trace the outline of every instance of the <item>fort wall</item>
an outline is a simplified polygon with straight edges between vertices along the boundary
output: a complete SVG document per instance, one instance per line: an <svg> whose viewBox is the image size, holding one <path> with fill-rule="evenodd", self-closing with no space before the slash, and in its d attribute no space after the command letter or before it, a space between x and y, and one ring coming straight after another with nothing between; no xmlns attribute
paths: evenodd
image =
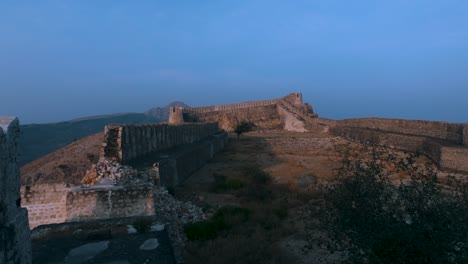
<svg viewBox="0 0 468 264"><path fill-rule="evenodd" d="M468 171L468 148L461 146L454 145L448 141L441 141L432 137L427 137L398 133L390 133L386 131L382 131L373 129L358 128L352 127L340 127L338 126L331 129L333 134L342 136L354 141L369 144L369 143L402 150L406 151L422 153L432 159L441 169L445 169L459 171Z"/></svg>
<svg viewBox="0 0 468 264"><path fill-rule="evenodd" d="M204 166L207 162L213 158L215 154L224 149L228 139L227 134L220 134L212 136L210 139L196 143L179 150L167 153L163 158L158 161L161 185L166 186L175 186L181 183L197 170Z"/></svg>
<svg viewBox="0 0 468 264"><path fill-rule="evenodd" d="M189 144L199 141L218 132L218 123L192 123L190 124L173 125L163 124L131 125L110 125L106 126L105 131L104 142L101 149L101 158L106 158L119 161L120 163L125 164L134 159L159 151L172 148L180 145Z"/></svg>
<svg viewBox="0 0 468 264"><path fill-rule="evenodd" d="M99 219L104 219L137 216L149 216L154 215L154 211L153 188L143 186L139 187L125 187L118 186L110 188L87 189L78 187L72 189L67 193L66 200L67 221L70 222Z"/></svg>
<svg viewBox="0 0 468 264"><path fill-rule="evenodd" d="M393 119L377 118L359 118L355 119L345 119L336 121L336 126L342 126L362 128L376 129L395 133L399 133L430 137L446 140L455 144L464 144L466 136L463 132L467 125L454 123L430 121Z"/></svg>
<svg viewBox="0 0 468 264"><path fill-rule="evenodd" d="M235 110L247 108L259 107L263 106L276 105L280 99L272 99L270 100L253 101L234 104L229 104L210 106L201 107L189 108L184 108L184 111L191 113L200 114L211 112L224 111Z"/></svg>
<svg viewBox="0 0 468 264"><path fill-rule="evenodd" d="M29 215L29 225L31 229L37 226L45 224L61 223L66 222L67 217L66 204L66 197L69 189L63 184L38 184L31 186L21 186L21 193L22 199L24 206L28 209Z"/></svg>
<svg viewBox="0 0 468 264"><path fill-rule="evenodd" d="M30 233L28 226L28 213L26 209L21 207L20 182L20 177L17 158L17 150L19 134L19 122L17 118L11 117L0 117L0 263L12 264L19 263L23 263L27 264L32 262L31 253Z"/></svg>
<svg viewBox="0 0 468 264"><path fill-rule="evenodd" d="M209 111L197 114L198 121L205 122L218 122L220 129L230 132L234 131L235 128L239 122L245 121L253 123L257 128L262 129L282 129L282 124L280 118L277 113L276 104L269 104L267 105L244 108L235 109L231 109L216 111Z"/></svg>
<svg viewBox="0 0 468 264"><path fill-rule="evenodd" d="M30 230L41 225L78 221L97 219L103 219L134 216L145 216L154 214L154 206L152 188L145 186L139 186L123 187L123 186L100 188L83 188L79 187L69 188L61 184L39 184L31 187L22 186L21 193L25 200L24 206L28 209L30 217L29 226Z"/></svg>

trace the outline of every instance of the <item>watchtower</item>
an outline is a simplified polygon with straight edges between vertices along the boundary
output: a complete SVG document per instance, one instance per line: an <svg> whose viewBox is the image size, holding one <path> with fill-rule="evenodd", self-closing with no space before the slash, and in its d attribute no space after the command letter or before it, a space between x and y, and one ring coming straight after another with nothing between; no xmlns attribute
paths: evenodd
<svg viewBox="0 0 468 264"><path fill-rule="evenodd" d="M169 124L180 124L184 123L183 114L183 107L170 107L169 110Z"/></svg>

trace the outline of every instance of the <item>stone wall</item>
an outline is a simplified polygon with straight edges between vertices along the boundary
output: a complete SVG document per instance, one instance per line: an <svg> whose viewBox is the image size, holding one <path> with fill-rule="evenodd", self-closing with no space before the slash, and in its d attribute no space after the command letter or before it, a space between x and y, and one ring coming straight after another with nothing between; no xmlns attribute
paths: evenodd
<svg viewBox="0 0 468 264"><path fill-rule="evenodd" d="M13 117L0 117L0 263L10 264L23 263L27 264L32 262L30 236L28 225L28 213L26 209L21 207L20 182L20 177L17 159L17 151L19 132L19 120Z"/></svg>
<svg viewBox="0 0 468 264"><path fill-rule="evenodd" d="M175 186L179 184L189 177L194 172L202 167L210 160L214 157L214 155L224 149L228 139L227 134L219 134L213 136L209 139L201 142L195 143L185 148L179 149L172 152L165 153L165 155L158 161L161 185L166 186Z"/></svg>
<svg viewBox="0 0 468 264"><path fill-rule="evenodd" d="M21 192L25 205L29 212L30 217L29 228L33 229L38 226L43 225L86 220L91 219L105 219L117 217L145 216L154 214L154 203L152 197L152 187L144 186L135 187L111 186L104 188L83 188L79 187L69 188L61 184L40 184L30 187L22 186Z"/></svg>
<svg viewBox="0 0 468 264"><path fill-rule="evenodd" d="M271 100L254 101L235 104L230 104L211 106L202 107L188 108L184 108L185 111L192 113L201 114L211 112L223 111L236 110L255 107L267 106L272 105L276 105L280 99L273 99Z"/></svg>
<svg viewBox="0 0 468 264"><path fill-rule="evenodd" d="M358 118L356 119L346 119L337 121L336 126L342 126L363 128L376 129L390 132L407 134L430 137L446 140L456 144L462 144L464 141L464 129L468 125L453 123L429 121L393 119L377 118Z"/></svg>
<svg viewBox="0 0 468 264"><path fill-rule="evenodd" d="M238 123L245 121L253 123L257 128L262 129L282 129L282 123L276 109L276 104L272 104L270 105L260 106L245 108L233 109L218 111L205 112L197 114L198 121L205 122L219 122L219 128L229 132L233 132Z"/></svg>
<svg viewBox="0 0 468 264"><path fill-rule="evenodd" d="M125 187L117 186L108 188L84 188L78 187L70 189L66 197L66 203L67 221L70 222L97 219L104 219L135 216L147 216L154 215L153 189L145 186L137 187Z"/></svg>
<svg viewBox="0 0 468 264"><path fill-rule="evenodd" d="M105 129L104 143L101 149L101 158L106 158L118 161L123 164L140 157L159 151L172 148L180 145L189 144L199 141L218 132L218 123L193 123L191 124L172 125L164 124L132 125L108 125Z"/></svg>
<svg viewBox="0 0 468 264"><path fill-rule="evenodd" d="M342 136L354 141L369 144L369 143L407 151L422 153L430 158L442 169L468 172L468 148L451 144L450 142L442 141L429 137L418 136L399 133L390 133L385 131L381 131L373 129L369 129L350 127L335 127L330 130L333 134Z"/></svg>
<svg viewBox="0 0 468 264"><path fill-rule="evenodd" d="M440 166L443 168L448 168L459 171L463 171L468 172L468 148L460 147L442 147L441 150L441 157Z"/></svg>
<svg viewBox="0 0 468 264"><path fill-rule="evenodd" d="M31 229L37 226L46 224L61 223L65 222L67 218L66 205L66 199L69 188L62 184L38 184L31 186L21 186L21 193L22 199L24 206L28 209L29 215L29 225Z"/></svg>

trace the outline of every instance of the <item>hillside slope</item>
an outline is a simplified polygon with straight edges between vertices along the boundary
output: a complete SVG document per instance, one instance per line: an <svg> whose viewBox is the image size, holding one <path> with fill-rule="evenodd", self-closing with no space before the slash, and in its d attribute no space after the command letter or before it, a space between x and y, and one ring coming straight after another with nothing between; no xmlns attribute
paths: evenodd
<svg viewBox="0 0 468 264"><path fill-rule="evenodd" d="M19 143L19 162L20 166L25 164L65 146L79 139L93 134L98 132L102 132L107 124L114 123L125 123L132 124L161 122L162 120L145 114L137 113L120 114L99 116L77 119L65 122L42 124L36 124L22 125Z"/></svg>
<svg viewBox="0 0 468 264"><path fill-rule="evenodd" d="M80 183L90 165L97 162L100 147L103 137L103 132L101 132L76 141L47 155L25 165L21 169L21 177L22 185L27 185L45 183L61 183L75 185Z"/></svg>

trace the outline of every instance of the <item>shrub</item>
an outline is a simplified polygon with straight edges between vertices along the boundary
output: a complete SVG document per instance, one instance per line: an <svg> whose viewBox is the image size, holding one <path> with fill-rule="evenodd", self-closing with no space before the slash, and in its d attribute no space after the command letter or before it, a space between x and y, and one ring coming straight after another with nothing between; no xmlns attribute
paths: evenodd
<svg viewBox="0 0 468 264"><path fill-rule="evenodd" d="M238 123L234 131L237 135L238 139L239 138L241 134L251 131L254 127L255 125L253 123L245 121L241 121L243 122Z"/></svg>
<svg viewBox="0 0 468 264"><path fill-rule="evenodd" d="M245 186L244 182L239 179L229 178L228 178L224 175L216 173L213 174L214 180L214 189L215 191L220 190L237 190L242 188Z"/></svg>
<svg viewBox="0 0 468 264"><path fill-rule="evenodd" d="M250 214L249 210L245 208L235 207L222 207L208 220L202 221L195 223L187 225L184 230L188 239L191 240L210 240L216 238L219 232L232 228L234 226L244 222L248 220Z"/></svg>
<svg viewBox="0 0 468 264"><path fill-rule="evenodd" d="M389 157L395 160L395 157L373 147L370 161L353 160L348 156L344 158L336 181L325 188L324 195L325 206L321 215L335 246L349 250L351 262L359 263L468 263L468 189L468 185L452 178L442 184L433 170L414 165L415 155L410 155L395 161L399 166L398 170L404 171L409 177L407 182L393 185L388 176L389 174L382 161L389 161Z"/></svg>

